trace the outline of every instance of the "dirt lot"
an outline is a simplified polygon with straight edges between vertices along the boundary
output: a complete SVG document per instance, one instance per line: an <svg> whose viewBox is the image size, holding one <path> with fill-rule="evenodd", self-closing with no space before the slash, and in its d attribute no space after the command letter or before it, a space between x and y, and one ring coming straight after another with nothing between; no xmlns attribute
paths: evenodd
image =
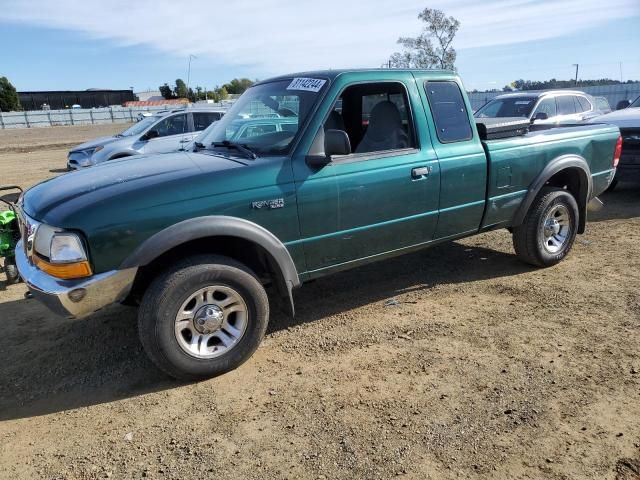
<svg viewBox="0 0 640 480"><path fill-rule="evenodd" d="M603 197L607 207L591 217L587 234L579 238L568 260L548 270L531 269L515 260L507 231L494 232L348 272L306 285L296 293L298 316L294 321L274 312L266 340L253 358L238 370L209 381L185 385L166 378L148 362L136 338L135 309L116 306L79 322L55 318L35 301L23 299L24 285L0 286L0 317L4 331L0 339L0 478L14 479L173 478L300 478L331 479L390 478L398 475L414 479L476 478L513 479L639 479L640 472L640 189L622 185L618 191ZM34 148L30 153L12 153L0 135L0 183L31 184L56 174L65 166L65 148ZM68 128L56 128L56 142L35 136L14 140L15 150L27 151L25 144L69 143L101 132Z"/></svg>

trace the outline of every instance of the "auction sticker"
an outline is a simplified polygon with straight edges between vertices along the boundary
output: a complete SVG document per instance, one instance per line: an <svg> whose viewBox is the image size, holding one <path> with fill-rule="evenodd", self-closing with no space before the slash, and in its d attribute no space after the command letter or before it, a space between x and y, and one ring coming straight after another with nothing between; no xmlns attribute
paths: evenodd
<svg viewBox="0 0 640 480"><path fill-rule="evenodd" d="M294 78L287 88L287 90L300 90L314 92L318 92L323 86L327 81L323 79L305 78Z"/></svg>

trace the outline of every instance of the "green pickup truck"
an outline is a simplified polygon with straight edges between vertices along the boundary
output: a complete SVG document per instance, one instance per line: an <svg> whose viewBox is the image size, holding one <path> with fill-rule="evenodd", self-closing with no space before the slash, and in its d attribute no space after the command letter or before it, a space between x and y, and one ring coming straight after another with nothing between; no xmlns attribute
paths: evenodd
<svg viewBox="0 0 640 480"><path fill-rule="evenodd" d="M28 190L17 203L22 239L16 250L17 267L35 297L63 316L82 317L118 301L139 305L139 337L150 358L169 375L183 379L207 378L229 371L248 359L257 348L267 328L271 300L283 298L293 314L293 290L312 279L377 260L494 229L510 229L517 257L540 268L555 265L569 253L576 235L585 231L588 202L608 187L614 175L620 144L618 128L606 125L573 126L528 133L525 126L476 125L461 80L449 71L381 70L312 71L261 81L245 92L222 119L188 151L138 157L136 161L118 160L51 179ZM242 118L282 118L286 128L266 129L239 142L233 137Z"/></svg>

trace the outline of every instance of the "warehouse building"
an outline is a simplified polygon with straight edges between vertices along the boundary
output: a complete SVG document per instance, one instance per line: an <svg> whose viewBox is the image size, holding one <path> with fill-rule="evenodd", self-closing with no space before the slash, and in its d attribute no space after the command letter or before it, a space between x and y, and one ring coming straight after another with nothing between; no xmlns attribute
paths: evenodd
<svg viewBox="0 0 640 480"><path fill-rule="evenodd" d="M40 91L18 92L21 104L24 110L38 110L47 109L56 110L60 109L71 108L75 105L79 105L79 108L95 108L122 105L126 102L137 100L132 90L117 90L95 89L89 89L82 91Z"/></svg>

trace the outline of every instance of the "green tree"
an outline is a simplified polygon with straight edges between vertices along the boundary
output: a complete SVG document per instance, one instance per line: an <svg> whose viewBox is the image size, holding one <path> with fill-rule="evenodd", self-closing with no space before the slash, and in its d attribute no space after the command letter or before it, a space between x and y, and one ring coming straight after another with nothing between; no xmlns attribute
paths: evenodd
<svg viewBox="0 0 640 480"><path fill-rule="evenodd" d="M175 98L173 92L172 88L166 83L158 88L162 96L166 99L170 99Z"/></svg>
<svg viewBox="0 0 640 480"><path fill-rule="evenodd" d="M542 81L536 81L520 79L513 81L510 85L513 89L525 91L532 90L571 88L575 88L575 80L559 80L552 78L553 79ZM578 83L580 87L593 86L614 85L623 83L618 80L605 78L603 79L584 80L580 79ZM629 81L626 83L636 83L633 81Z"/></svg>
<svg viewBox="0 0 640 480"><path fill-rule="evenodd" d="M223 100L226 100L229 96L229 94L225 86L219 87L221 86L216 86L210 94L210 98L214 100L215 102L219 102Z"/></svg>
<svg viewBox="0 0 640 480"><path fill-rule="evenodd" d="M176 97L179 98L188 98L189 96L189 92L187 87L185 83L182 79L178 78L179 79L176 79L174 92Z"/></svg>
<svg viewBox="0 0 640 480"><path fill-rule="evenodd" d="M21 110L21 106L18 94L15 88L7 78L3 76L4 77L0 77L0 111L12 111Z"/></svg>
<svg viewBox="0 0 640 480"><path fill-rule="evenodd" d="M423 32L417 37L400 37L397 42L402 47L402 51L392 54L389 60L389 65L394 68L428 68L455 69L456 51L451 45L460 25L459 21L451 16L447 17L441 10L425 8L417 17L424 22Z"/></svg>
<svg viewBox="0 0 640 480"><path fill-rule="evenodd" d="M240 79L236 78L223 86L229 94L242 94L246 90L253 85L254 82L252 80L245 78Z"/></svg>
<svg viewBox="0 0 640 480"><path fill-rule="evenodd" d="M221 86L216 92L219 98L218 102L219 101L225 100L229 98L229 93L226 88L225 86Z"/></svg>

